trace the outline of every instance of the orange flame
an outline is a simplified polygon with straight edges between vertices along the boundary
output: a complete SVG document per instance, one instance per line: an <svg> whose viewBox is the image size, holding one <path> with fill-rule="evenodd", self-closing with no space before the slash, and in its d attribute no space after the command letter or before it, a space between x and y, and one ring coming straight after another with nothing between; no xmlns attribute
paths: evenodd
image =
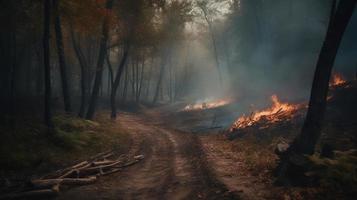
<svg viewBox="0 0 357 200"><path fill-rule="evenodd" d="M343 78L341 74L335 73L334 73L331 80L330 81L329 85L330 87L337 86L347 83L345 82L347 81Z"/></svg>
<svg viewBox="0 0 357 200"><path fill-rule="evenodd" d="M200 110L211 109L223 106L228 104L231 103L231 100L224 99L220 99L222 100L218 100L209 102L204 102L200 103L192 104L185 106L184 111L189 111Z"/></svg>
<svg viewBox="0 0 357 200"><path fill-rule="evenodd" d="M294 115L295 111L301 106L287 103L283 103L279 101L277 95L272 95L271 99L273 103L271 107L260 111L253 112L250 116L246 116L244 115L238 118L233 124L230 130L231 131L238 129L245 128L251 126L255 124L259 121L265 119L266 124L267 123L273 123L284 120L291 119Z"/></svg>

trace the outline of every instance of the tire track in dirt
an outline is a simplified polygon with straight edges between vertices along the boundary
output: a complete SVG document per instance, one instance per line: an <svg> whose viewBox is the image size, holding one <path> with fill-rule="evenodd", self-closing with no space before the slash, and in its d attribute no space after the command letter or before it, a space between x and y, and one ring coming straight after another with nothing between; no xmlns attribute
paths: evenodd
<svg viewBox="0 0 357 200"><path fill-rule="evenodd" d="M203 152L201 148L199 139L194 135L165 128L156 122L150 121L146 116L137 116L129 114L121 114L119 122L122 127L130 134L132 139L131 149L128 153L129 157L140 154L145 156L144 160L133 166L127 168L120 172L107 177L102 178L95 184L76 188L69 190L57 199L121 199L125 200L134 199L175 199L237 199L237 197L228 192L226 188L215 179L210 172Z"/></svg>

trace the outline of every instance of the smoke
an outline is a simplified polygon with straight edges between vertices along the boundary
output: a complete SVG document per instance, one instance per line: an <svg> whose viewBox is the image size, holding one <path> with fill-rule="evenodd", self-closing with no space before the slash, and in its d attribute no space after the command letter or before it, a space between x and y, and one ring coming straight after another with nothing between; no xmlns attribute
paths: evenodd
<svg viewBox="0 0 357 200"><path fill-rule="evenodd" d="M225 14L225 18L219 20L214 23L216 37L217 37L220 66L224 71L224 85L220 86L211 42L208 36L208 32L200 35L201 39L195 41L190 49L191 61L195 70L195 80L191 92L193 99L215 98L233 96L239 99L247 99L254 104L268 102L271 95L276 94L283 99L294 101L301 101L308 100L317 59L326 33L329 17L330 1L270 1L255 0L249 1L241 1L241 10L232 10L231 13ZM354 15L346 32L335 63L334 70L342 74L346 79L353 79L357 65L356 57L357 53L356 43L357 27L357 14Z"/></svg>

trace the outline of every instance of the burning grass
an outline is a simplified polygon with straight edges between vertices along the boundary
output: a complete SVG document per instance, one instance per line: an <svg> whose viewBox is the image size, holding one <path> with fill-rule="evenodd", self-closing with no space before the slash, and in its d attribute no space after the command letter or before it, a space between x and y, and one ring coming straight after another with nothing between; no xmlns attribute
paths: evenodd
<svg viewBox="0 0 357 200"><path fill-rule="evenodd" d="M220 100L208 101L204 101L193 104L186 105L183 111L192 111L203 110L216 108L230 104L233 101L230 99L218 99Z"/></svg>
<svg viewBox="0 0 357 200"><path fill-rule="evenodd" d="M342 85L346 83L346 81L341 74L337 73L333 73L332 77L331 77L329 85L330 87L334 87Z"/></svg>
<svg viewBox="0 0 357 200"><path fill-rule="evenodd" d="M295 117L296 114L299 109L303 107L303 105L301 104L294 104L284 103L279 100L276 94L271 97L272 102L272 106L263 110L253 112L250 116L246 116L244 115L240 117L235 121L230 129L230 132L240 129L243 129L254 125L258 123L262 125L258 128L262 129L275 123L283 121L290 120Z"/></svg>

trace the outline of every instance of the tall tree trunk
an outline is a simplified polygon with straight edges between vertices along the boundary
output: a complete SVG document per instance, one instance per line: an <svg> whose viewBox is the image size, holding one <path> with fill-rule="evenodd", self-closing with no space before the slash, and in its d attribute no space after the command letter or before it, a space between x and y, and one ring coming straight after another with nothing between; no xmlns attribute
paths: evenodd
<svg viewBox="0 0 357 200"><path fill-rule="evenodd" d="M222 86L223 82L222 74L220 65L218 56L218 52L216 39L212 23L209 18L206 8L203 5L199 7L203 13L206 23L207 21L208 28L210 35L213 47L214 52L214 56L216 64L217 72L218 70L219 80L220 86Z"/></svg>
<svg viewBox="0 0 357 200"><path fill-rule="evenodd" d="M64 52L63 38L61 24L61 18L59 10L59 1L61 0L53 0L54 16L55 33L56 37L57 51L59 62L60 71L61 77L62 88L64 104L66 113L67 112L71 112L71 103L69 91L67 73L67 69L65 57Z"/></svg>
<svg viewBox="0 0 357 200"><path fill-rule="evenodd" d="M145 56L144 58L143 56L142 60L140 72L140 78L138 90L137 101L138 104L140 102L140 98L142 89L144 74Z"/></svg>
<svg viewBox="0 0 357 200"><path fill-rule="evenodd" d="M116 100L116 94L120 81L123 70L126 63L129 52L129 45L128 45L124 47L124 51L123 56L119 65L118 68L114 81L112 85L111 95L110 100L111 98L111 118L114 119L117 117Z"/></svg>
<svg viewBox="0 0 357 200"><path fill-rule="evenodd" d="M100 41L100 47L98 59L97 63L95 79L89 105L88 110L86 117L86 119L92 119L94 115L96 107L99 91L101 85L102 79L104 61L107 51L107 43L109 32L109 17L110 16L106 15L103 22L102 29L102 35ZM106 3L106 9L111 10L113 5L113 0L107 0Z"/></svg>
<svg viewBox="0 0 357 200"><path fill-rule="evenodd" d="M130 68L132 69L131 72L131 90L132 88L131 93L131 100L134 101L135 97L135 65L134 58L130 59L132 60L131 63L132 67Z"/></svg>
<svg viewBox="0 0 357 200"><path fill-rule="evenodd" d="M110 93L110 89L113 87L114 77L113 70L110 60L110 54L108 53L106 57L106 59L108 67L108 94Z"/></svg>
<svg viewBox="0 0 357 200"><path fill-rule="evenodd" d="M278 180L283 182L285 178L291 174L294 169L294 164L288 160L293 156L306 154L310 155L314 153L316 144L321 134L321 129L325 111L326 109L326 101L329 85L329 80L331 75L331 71L344 33L353 13L357 0L344 0L339 2L336 12L334 12L335 8L333 4L331 14L329 26L327 32L317 63L313 81L308 111L301 133L293 142L291 146L283 157L278 168L279 177Z"/></svg>
<svg viewBox="0 0 357 200"><path fill-rule="evenodd" d="M149 101L148 98L149 98L150 88L152 76L152 74L154 63L154 59L152 55L151 60L150 67L148 75L147 74L148 78L146 87L145 98L148 102Z"/></svg>
<svg viewBox="0 0 357 200"><path fill-rule="evenodd" d="M135 79L135 102L138 103L139 86L139 56L138 56L135 63L135 72L136 70Z"/></svg>
<svg viewBox="0 0 357 200"><path fill-rule="evenodd" d="M160 96L160 90L162 89L161 85L162 85L163 78L165 73L165 67L167 60L168 55L164 55L162 58L161 63L159 75L158 80L156 87L154 96L152 104L153 102L153 104L157 103L158 99Z"/></svg>
<svg viewBox="0 0 357 200"><path fill-rule="evenodd" d="M42 96L43 90L43 85L44 80L43 71L44 67L43 66L43 61L42 48L40 47L36 47L35 51L36 51L37 64L38 64L36 72L37 75L35 84L36 90L36 97L38 97Z"/></svg>
<svg viewBox="0 0 357 200"><path fill-rule="evenodd" d="M76 56L79 62L81 74L81 98L80 107L78 115L79 117L83 118L85 114L85 110L87 99L88 94L87 87L88 75L87 73L88 69L88 65L85 58L80 46L79 42L77 42L72 25L70 25L70 31L72 43Z"/></svg>
<svg viewBox="0 0 357 200"><path fill-rule="evenodd" d="M125 67L125 75L124 84L123 91L122 102L124 102L125 104L127 95L128 81L128 64L126 64Z"/></svg>
<svg viewBox="0 0 357 200"><path fill-rule="evenodd" d="M45 82L44 109L44 118L46 126L50 129L54 128L53 127L52 117L51 106L51 81L50 60L50 30L51 8L51 4L50 0L44 0L44 24L43 41L44 63L44 78Z"/></svg>
<svg viewBox="0 0 357 200"><path fill-rule="evenodd" d="M305 121L300 137L298 137L295 147L297 152L305 154L314 154L314 149L321 132L321 126L326 108L326 101L329 85L329 81L336 56L344 33L354 10L357 0L344 0L339 3L336 13L331 18L332 21L329 26L326 37L321 50L317 64L312 87L309 105L309 107Z"/></svg>

